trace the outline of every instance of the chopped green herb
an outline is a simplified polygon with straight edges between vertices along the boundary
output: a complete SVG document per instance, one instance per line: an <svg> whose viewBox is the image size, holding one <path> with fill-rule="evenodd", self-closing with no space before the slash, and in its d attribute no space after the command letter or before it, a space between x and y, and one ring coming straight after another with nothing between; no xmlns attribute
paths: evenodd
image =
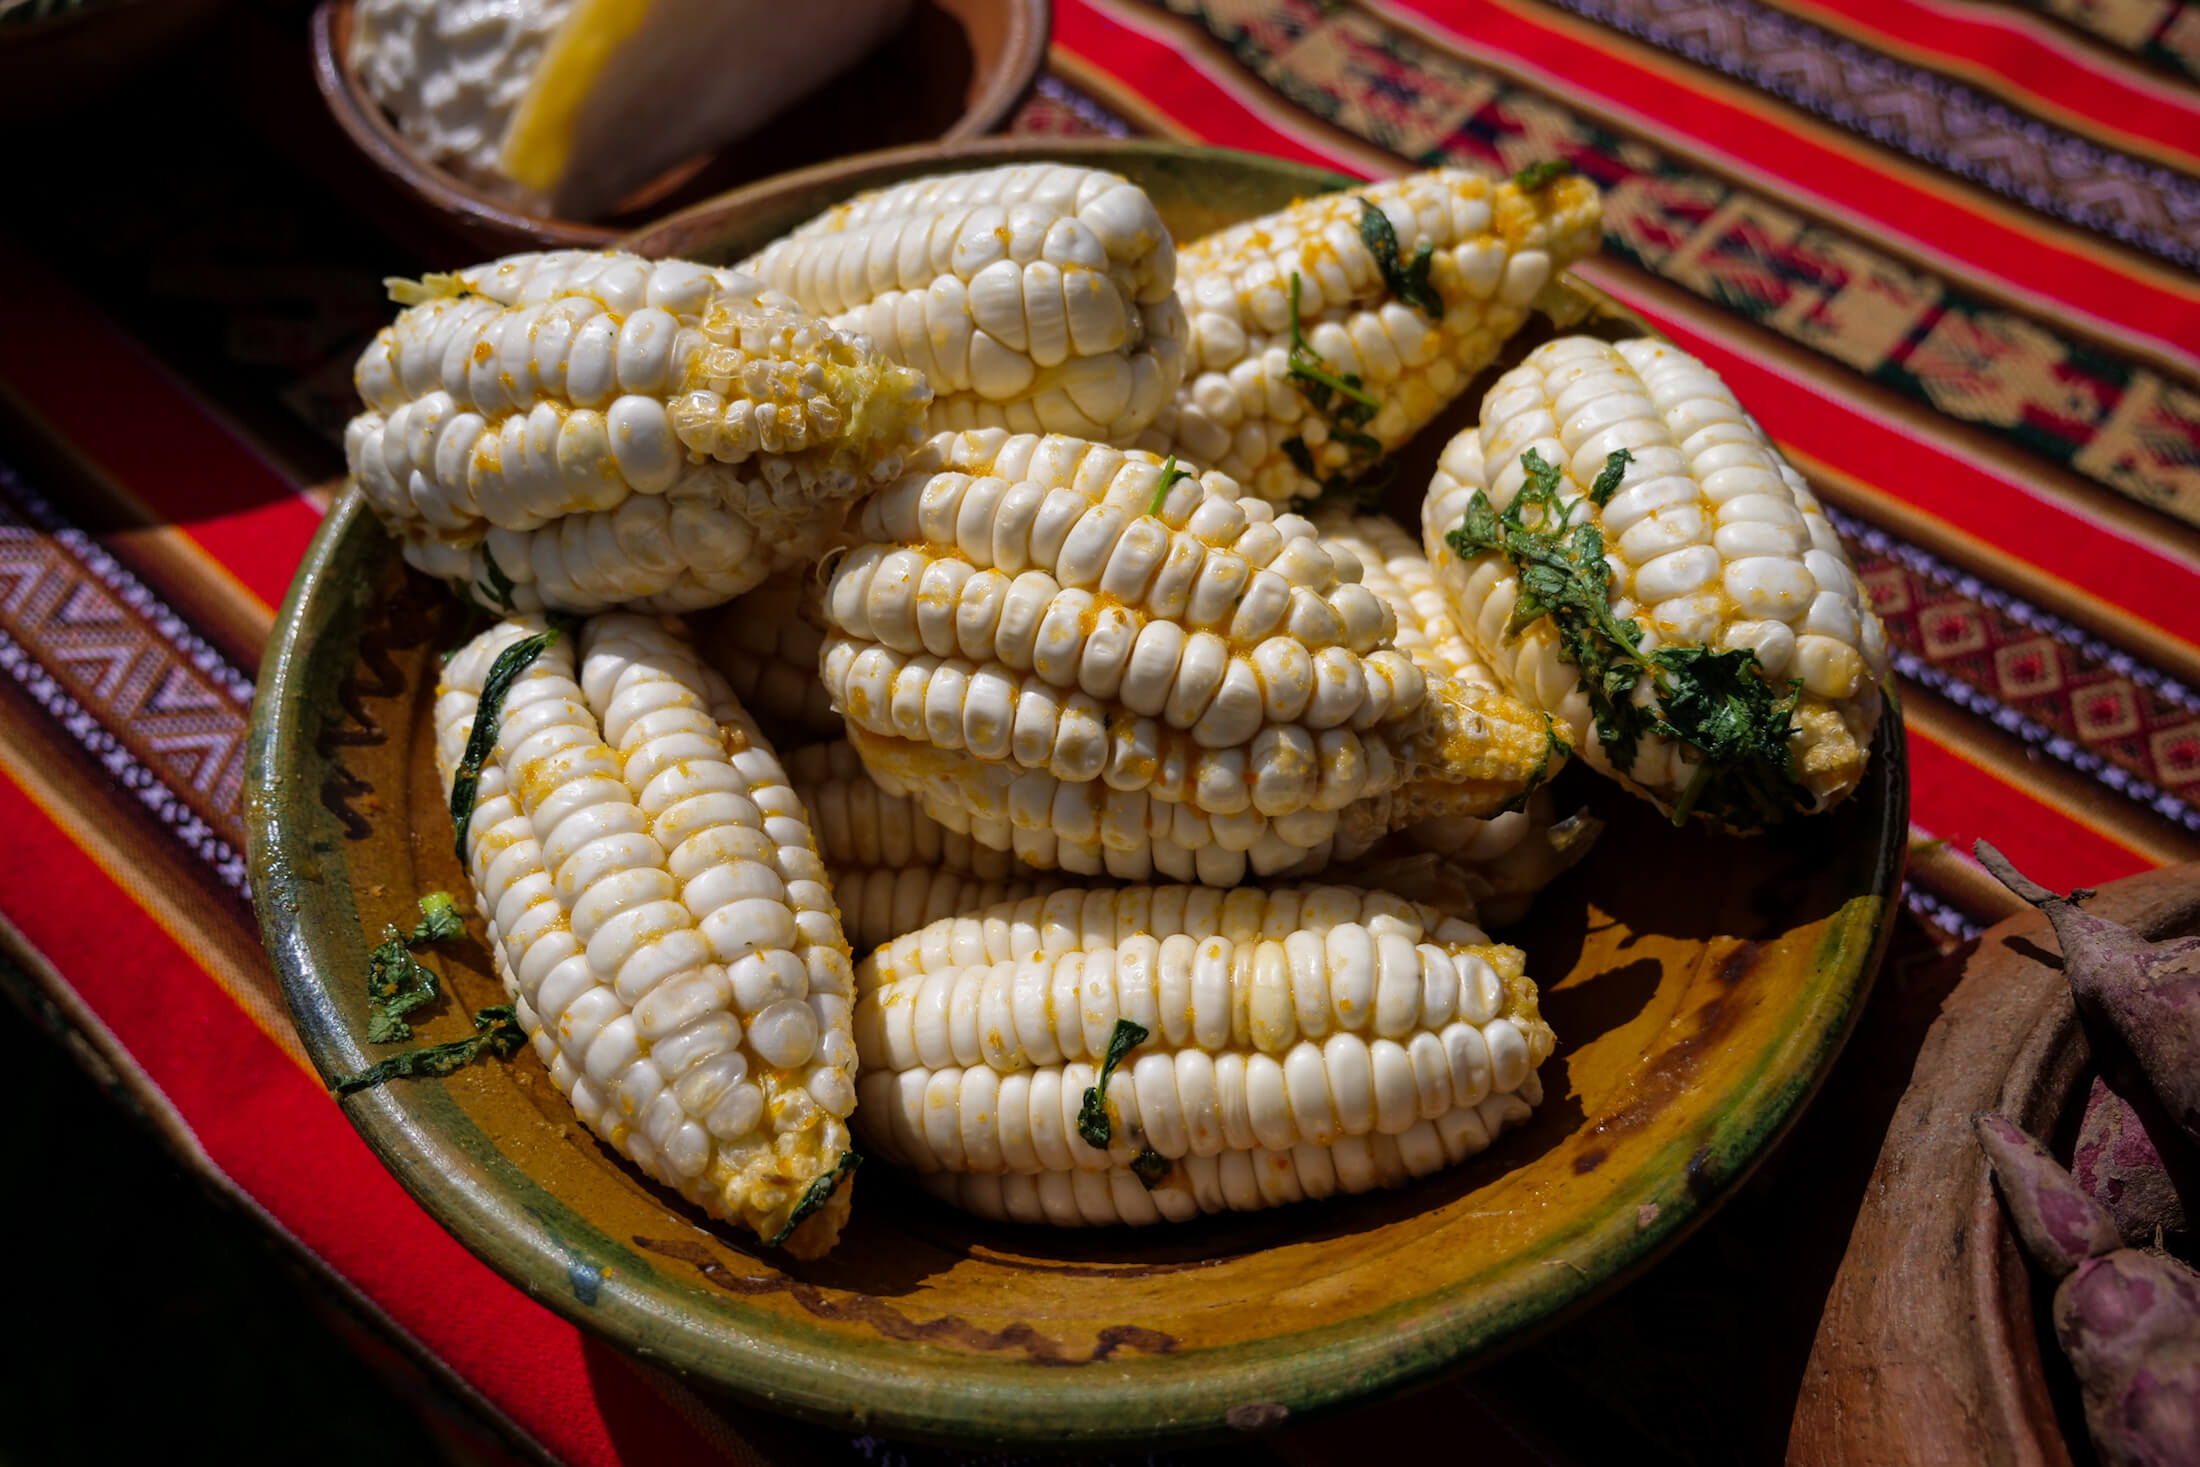
<svg viewBox="0 0 2200 1467"><path fill-rule="evenodd" d="M1287 373L1317 412L1334 419L1345 419L1348 426L1356 427L1379 411L1379 401L1364 389L1357 374L1336 375L1304 335L1301 314L1302 279L1295 271L1290 284L1290 345L1287 360ZM1347 418L1348 408L1331 413L1332 396L1341 396L1366 412L1355 418Z"/></svg>
<svg viewBox="0 0 2200 1467"><path fill-rule="evenodd" d="M461 934L464 929L464 918L455 901L448 892L439 891L422 898L417 903L424 916L408 939L411 944L418 945L448 940Z"/></svg>
<svg viewBox="0 0 2200 1467"><path fill-rule="evenodd" d="M1077 1122L1078 1133L1092 1148L1103 1149L1109 1145L1112 1128L1105 1106L1105 1090L1111 1075L1130 1051L1149 1037L1150 1031L1133 1021L1118 1019L1111 1034L1096 1084L1084 1091Z"/></svg>
<svg viewBox="0 0 2200 1467"><path fill-rule="evenodd" d="M382 942L369 953L367 1040L374 1044L401 1042L411 1037L411 1027L402 1016L433 1001L438 993L436 976L413 957L411 949L460 935L464 921L449 893L435 892L418 902L424 917L408 936L392 925L386 925Z"/></svg>
<svg viewBox="0 0 2200 1467"><path fill-rule="evenodd" d="M466 841L481 771L494 747L499 713L511 687L533 661L558 640L562 628L555 622L545 630L512 644L499 655L486 677L464 753L454 776L449 804L455 831L455 847L462 870L468 867Z"/></svg>
<svg viewBox="0 0 2200 1467"><path fill-rule="evenodd" d="M1130 1169L1147 1191L1152 1190L1166 1180L1172 1169L1172 1163L1150 1147L1140 1151L1131 1161Z"/></svg>
<svg viewBox="0 0 2200 1467"><path fill-rule="evenodd" d="M1429 275L1433 252L1432 242L1423 241L1410 264L1401 262L1395 230L1382 210L1363 198L1359 232L1363 242L1370 251L1390 293L1401 302L1419 309L1432 320L1441 320L1445 312L1442 298L1430 282Z"/></svg>
<svg viewBox="0 0 2200 1467"><path fill-rule="evenodd" d="M1574 164L1568 159L1545 159L1526 166L1513 176L1515 185L1524 192L1536 192L1574 171Z"/></svg>
<svg viewBox="0 0 2200 1467"><path fill-rule="evenodd" d="M1588 497L1593 505L1600 509L1605 507L1617 491L1624 476L1625 468L1632 460L1630 452L1623 448L1612 451L1607 458L1604 465L1588 492Z"/></svg>
<svg viewBox="0 0 2200 1467"><path fill-rule="evenodd" d="M1148 516L1158 517L1170 489L1177 480L1194 478L1193 473L1179 466L1176 456L1171 454L1162 465L1161 475L1146 512Z"/></svg>
<svg viewBox="0 0 2200 1467"><path fill-rule="evenodd" d="M391 1056L360 1072L338 1078L331 1084L335 1094L346 1095L402 1077L444 1077L464 1067L485 1052L508 1058L526 1044L527 1038L512 1005L500 1005L478 1011L472 1018L477 1034L465 1039L427 1046Z"/></svg>
<svg viewBox="0 0 2200 1467"><path fill-rule="evenodd" d="M515 611L514 584L496 560L485 540L480 547L484 564L484 574L493 600L498 608L506 612Z"/></svg>
<svg viewBox="0 0 2200 1467"><path fill-rule="evenodd" d="M1702 752L1705 757L1673 812L1676 825L1699 805L1737 825L1775 819L1808 800L1800 795L1788 740L1803 684L1799 678L1777 691L1760 676L1758 658L1750 648L1721 652L1702 647L1659 648L1651 658L1670 680L1661 679L1662 732L1682 739Z"/></svg>
<svg viewBox="0 0 2200 1467"><path fill-rule="evenodd" d="M768 1240L770 1246L779 1246L785 1243L800 1224L826 1204L844 1179L852 1175L863 1160L862 1154L850 1149L844 1152L834 1168L815 1179L806 1190L790 1214L787 1223Z"/></svg>
<svg viewBox="0 0 2200 1467"><path fill-rule="evenodd" d="M1302 278L1294 272L1290 288L1290 344L1286 373L1309 406L1329 425L1329 437L1349 451L1346 467L1325 477L1319 474L1311 450L1300 435L1279 445L1295 468L1322 488L1322 496L1349 495L1365 502L1381 494L1381 484L1357 493L1352 487L1383 454L1381 442L1361 429L1380 411L1379 401L1363 387L1358 374L1336 374L1313 348L1304 333L1301 316Z"/></svg>
<svg viewBox="0 0 2200 1467"><path fill-rule="evenodd" d="M1506 633L1510 637L1546 615L1557 633L1562 657L1577 668L1603 743L1616 768L1631 770L1641 740L1653 733L1691 746L1704 758L1673 812L1676 824L1696 809L1739 827L1774 821L1809 801L1799 786L1788 744L1801 687L1799 681L1777 690L1763 679L1754 651L1665 646L1644 654L1639 623L1613 615L1603 533L1593 524L1571 524L1574 505L1560 502L1561 471L1531 449L1521 458L1527 481L1501 514L1479 489L1447 543L1464 560L1490 551L1504 555L1516 570L1521 590ZM1648 704L1636 701L1635 688L1647 676L1655 698Z"/></svg>

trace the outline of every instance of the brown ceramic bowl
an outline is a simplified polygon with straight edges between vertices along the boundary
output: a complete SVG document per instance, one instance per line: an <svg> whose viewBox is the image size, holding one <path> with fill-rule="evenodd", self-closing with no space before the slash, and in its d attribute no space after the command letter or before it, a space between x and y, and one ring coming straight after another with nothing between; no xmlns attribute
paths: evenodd
<svg viewBox="0 0 2200 1467"><path fill-rule="evenodd" d="M2073 1453L2065 1433L2084 1429L2057 1400L2072 1393L2067 1365L2053 1356L2053 1332L2039 1307L2046 1295L2009 1226L1969 1118L1986 1111L2004 1114L2033 1135L2054 1141L2084 1105L2093 1061L2046 918L2027 909L1985 933L1917 1056L1913 1079L1895 1115L1820 1323L1792 1426L1788 1461L1798 1467L1843 1467L1900 1461L2021 1463L2047 1467L2088 1459L2082 1439ZM2200 930L2200 864L2137 875L2104 887L2086 907L2157 942Z"/></svg>
<svg viewBox="0 0 2200 1467"><path fill-rule="evenodd" d="M348 60L354 0L324 0L313 15L312 42L316 81L336 122L363 154L424 208L490 253L539 248L602 247L651 216L756 179L881 145L978 138L1004 123L1044 64L1051 22L1050 0L915 0L907 25L864 60L746 138L673 168L634 192L604 220L585 221L534 216L517 209L423 159L366 89Z"/></svg>
<svg viewBox="0 0 2200 1467"><path fill-rule="evenodd" d="M1906 843L1906 772L1900 720L1888 714L1864 786L1840 809L1780 835L1746 842L1668 826L1649 806L1576 770L1559 789L1611 822L1598 847L1505 936L1525 949L1560 1047L1542 1071L1547 1100L1530 1122L1469 1163L1391 1192L1144 1230L1069 1231L988 1223L944 1207L879 1163L861 1172L850 1229L830 1257L806 1264L758 1247L646 1181L579 1125L531 1052L441 1079L396 1083L345 1098L345 1113L425 1207L484 1259L566 1316L716 1392L842 1426L939 1440L1054 1444L1223 1438L1414 1386L1497 1353L1591 1302L1667 1251L1736 1188L1805 1106L1848 1035L1884 949ZM361 988L370 938L427 890L463 890L429 733L438 650L454 640L461 610L445 590L405 571L389 538L353 493L328 518L286 602L259 681L250 751L252 880L263 932L309 1053L330 1076L368 1062ZM1180 239L1349 181L1278 160L1166 144L1030 149L1027 155L1099 161L1143 185ZM823 185L816 175L765 185L669 222L639 242L714 258L736 257L846 190L1001 152L993 146L858 160ZM1569 276L1549 292L1515 351L1564 329L1629 337L1648 328ZM429 1041L461 1036L472 1009L505 1001L483 950L464 947L440 959L455 1000L422 1026Z"/></svg>

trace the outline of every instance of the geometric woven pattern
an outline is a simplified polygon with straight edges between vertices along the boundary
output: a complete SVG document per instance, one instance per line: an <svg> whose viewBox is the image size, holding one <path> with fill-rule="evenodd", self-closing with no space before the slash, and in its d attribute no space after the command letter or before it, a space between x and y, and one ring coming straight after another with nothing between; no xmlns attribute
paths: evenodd
<svg viewBox="0 0 2200 1467"><path fill-rule="evenodd" d="M1513 171L1539 158L1567 157L1604 189L1606 256L1625 259L1842 367L1896 390L1925 411L1964 422L2058 470L2068 471L2200 525L2200 390L2064 319L1995 301L1833 216L1814 216L1792 196L1778 199L1664 147L1651 133L1577 107L1554 89L1521 81L1368 10L1328 8L1312 0L1151 0L1207 32L1226 55L1318 119L1421 166L1449 161Z"/></svg>
<svg viewBox="0 0 2200 1467"><path fill-rule="evenodd" d="M2029 116L1969 86L1868 49L1821 27L1749 0L1551 0L1554 4L1762 89L1794 105L2055 217L2066 219L2188 267L2200 262L2200 181Z"/></svg>
<svg viewBox="0 0 2200 1467"><path fill-rule="evenodd" d="M0 664L86 750L231 888L245 897L243 784L247 716L254 686L89 536L62 521L10 464L0 466Z"/></svg>
<svg viewBox="0 0 2200 1467"><path fill-rule="evenodd" d="M2063 621L1839 510L1830 510L1888 634L1900 676L1937 692L2035 748L2189 831L2200 833L2200 694Z"/></svg>

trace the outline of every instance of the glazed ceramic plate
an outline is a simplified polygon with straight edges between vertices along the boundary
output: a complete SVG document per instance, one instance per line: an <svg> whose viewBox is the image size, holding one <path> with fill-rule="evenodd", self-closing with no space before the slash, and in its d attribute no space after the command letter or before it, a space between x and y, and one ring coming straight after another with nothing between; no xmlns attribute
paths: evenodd
<svg viewBox="0 0 2200 1467"><path fill-rule="evenodd" d="M1575 771L1560 786L1611 821L1599 847L1507 938L1524 946L1560 1047L1543 1071L1546 1101L1531 1123L1468 1164L1394 1192L1140 1231L1071 1232L984 1223L945 1208L877 1163L860 1174L852 1223L830 1258L801 1264L720 1228L621 1162L577 1123L530 1051L440 1080L399 1081L342 1101L353 1122L425 1208L490 1264L564 1315L708 1389L839 1425L933 1439L1044 1442L1187 1440L1261 1428L1413 1385L1487 1357L1612 1288L1667 1249L1727 1196L1797 1115L1845 1039L1881 955L1899 879L1906 824L1903 741L1890 713L1863 789L1834 815L1751 842L1666 827L1648 807ZM446 592L403 569L391 542L353 495L327 519L286 602L262 672L252 731L252 860L262 928L305 1042L324 1075L356 1070L377 1057L364 1043L366 952L386 921L410 922L417 894L463 887L428 734L438 652L457 639L460 613ZM1217 152L1132 143L1111 149L1108 164L1144 183L1181 238L1341 182L1293 165ZM684 249L726 259L825 202L800 180L673 222ZM454 996L421 1027L427 1041L460 1037L472 1009L503 1001L484 950L460 943L439 959ZM1583 330L1641 330L1601 296L1569 288L1549 303ZM938 165L938 155L903 156L841 177L842 187ZM1539 316L1522 347L1554 328Z"/></svg>

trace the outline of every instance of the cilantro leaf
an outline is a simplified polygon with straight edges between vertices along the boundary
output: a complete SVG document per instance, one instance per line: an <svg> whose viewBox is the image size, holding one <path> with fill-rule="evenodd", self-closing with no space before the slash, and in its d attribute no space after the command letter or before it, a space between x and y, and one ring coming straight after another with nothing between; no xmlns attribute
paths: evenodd
<svg viewBox="0 0 2200 1467"><path fill-rule="evenodd" d="M449 893L436 891L418 902L424 919L406 936L393 925L385 925L383 941L369 953L367 1041L378 1044L402 1041L411 1038L411 1029L402 1016L433 1001L438 995L436 976L413 957L411 949L457 936L463 931L463 919Z"/></svg>
<svg viewBox="0 0 2200 1467"><path fill-rule="evenodd" d="M819 1176L811 1183L790 1213L787 1223L767 1241L770 1246L779 1246L785 1243L799 1225L828 1202L843 1180L851 1176L864 1160L863 1156L852 1148L843 1152L833 1169Z"/></svg>
<svg viewBox="0 0 2200 1467"><path fill-rule="evenodd" d="M1114 1071L1131 1050L1150 1037L1150 1031L1133 1021L1118 1019L1111 1034L1096 1084L1084 1090L1077 1122L1078 1132L1087 1143L1097 1149L1105 1149L1110 1143L1112 1128L1105 1106L1105 1090Z"/></svg>
<svg viewBox="0 0 2200 1467"><path fill-rule="evenodd" d="M413 957L405 938L393 925L385 926L383 942L369 953L367 1041L376 1044L398 1042L411 1038L411 1029L402 1016L434 1000L438 992L435 976Z"/></svg>
<svg viewBox="0 0 2200 1467"><path fill-rule="evenodd" d="M1330 439L1349 451L1346 466L1331 475L1321 476L1304 436L1295 436L1279 445L1296 470L1322 488L1320 497L1349 496L1367 504L1386 486L1379 484L1355 490L1354 486L1383 455L1381 441L1361 429L1380 412L1380 401L1365 389L1358 374L1337 374L1310 344L1304 332L1301 316L1302 279L1294 272L1290 287L1290 346L1286 362L1287 375L1304 400L1328 426Z"/></svg>
<svg viewBox="0 0 2200 1467"><path fill-rule="evenodd" d="M478 1011L472 1018L477 1033L469 1038L419 1048L391 1056L360 1072L335 1078L331 1087L337 1095L346 1095L402 1077L437 1077L452 1074L487 1052L507 1059L528 1042L513 1005L500 1005Z"/></svg>
<svg viewBox="0 0 2200 1467"><path fill-rule="evenodd" d="M1190 471L1180 467L1176 456L1171 454L1162 465L1161 475L1146 511L1147 516L1159 517L1163 505L1173 483L1181 479L1190 479L1195 476Z"/></svg>
<svg viewBox="0 0 2200 1467"><path fill-rule="evenodd" d="M1403 303L1417 308L1433 320L1441 320L1444 314L1444 301L1428 279L1434 246L1424 240L1409 265L1401 261L1395 231L1386 213L1362 197L1359 230L1361 238L1373 257L1391 295Z"/></svg>
<svg viewBox="0 0 2200 1467"><path fill-rule="evenodd" d="M1705 757L1672 813L1677 825L1695 808L1740 826L1775 821L1807 801L1799 786L1788 741L1803 683L1798 679L1777 690L1762 678L1756 653L1746 647L1720 653L1704 647L1659 648L1651 657L1661 674L1662 712L1658 733L1694 746Z"/></svg>
<svg viewBox="0 0 2200 1467"><path fill-rule="evenodd" d="M1517 172L1513 181L1522 192L1536 192L1574 171L1574 165L1570 160L1556 158L1542 160L1528 165Z"/></svg>
<svg viewBox="0 0 2200 1467"><path fill-rule="evenodd" d="M1632 455L1626 448L1620 448L1608 455L1604 465L1588 492L1588 497L1593 505L1600 509L1606 506L1619 488L1627 465L1632 461Z"/></svg>
<svg viewBox="0 0 2200 1467"><path fill-rule="evenodd" d="M1316 411L1326 416L1332 416L1332 397L1341 396L1365 412L1356 417L1346 419L1348 426L1356 426L1370 418L1379 410L1380 402L1364 389L1357 374L1337 375L1311 345L1304 333L1301 317L1302 279L1294 271L1290 288L1290 343L1287 359L1287 372Z"/></svg>

